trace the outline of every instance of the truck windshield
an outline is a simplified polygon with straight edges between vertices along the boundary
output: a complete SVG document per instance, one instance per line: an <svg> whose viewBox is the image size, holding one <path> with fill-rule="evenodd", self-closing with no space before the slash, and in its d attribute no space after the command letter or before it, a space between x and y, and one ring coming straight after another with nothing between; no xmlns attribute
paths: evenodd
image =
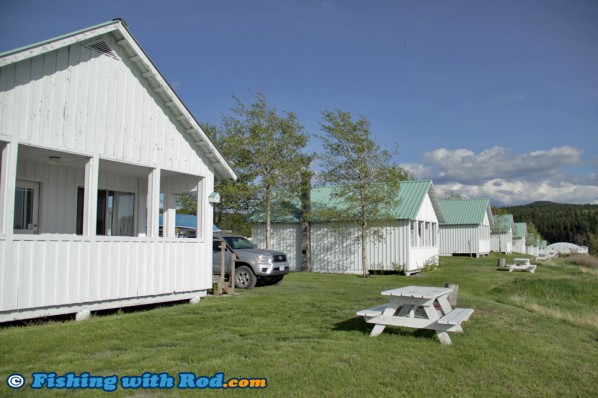
<svg viewBox="0 0 598 398"><path fill-rule="evenodd" d="M251 249L255 248L255 245L250 241L244 238L240 237L224 237L224 238L230 246L234 249Z"/></svg>

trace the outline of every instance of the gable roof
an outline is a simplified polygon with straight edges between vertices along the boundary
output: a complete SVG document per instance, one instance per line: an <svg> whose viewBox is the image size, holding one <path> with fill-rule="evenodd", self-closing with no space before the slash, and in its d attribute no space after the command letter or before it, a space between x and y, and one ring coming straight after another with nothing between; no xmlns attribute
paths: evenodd
<svg viewBox="0 0 598 398"><path fill-rule="evenodd" d="M460 225L479 225L483 223L486 214L491 226L494 222L489 199L459 199L457 200L441 200L440 203L445 220L445 224Z"/></svg>
<svg viewBox="0 0 598 398"><path fill-rule="evenodd" d="M514 223L513 238L518 239L525 238L527 235L527 224L525 223Z"/></svg>
<svg viewBox="0 0 598 398"><path fill-rule="evenodd" d="M193 142L198 150L210 163L214 170L217 177L221 179L237 179L236 174L210 139L203 131L194 117L177 95L129 31L125 22L121 19L114 20L28 46L5 52L0 54L0 68L4 66L46 53L83 41L89 41L102 35L111 34L128 58L137 67L143 78L147 80L151 88L162 100L189 139ZM95 49L107 55L111 55L111 49L104 47Z"/></svg>
<svg viewBox="0 0 598 398"><path fill-rule="evenodd" d="M393 209L396 219L415 219L420 210L426 196L429 195L435 212L440 222L444 222L444 217L431 180L413 180L409 181L401 181L397 201L398 205ZM311 189L311 209L324 208L343 209L343 201L333 196L334 187L316 187ZM295 200L285 206L284 210L272 215L272 222L277 223L295 223L299 222L301 214L299 201ZM262 210L254 213L250 218L250 222L258 223L265 222L265 216Z"/></svg>
<svg viewBox="0 0 598 398"><path fill-rule="evenodd" d="M399 205L396 211L397 219L415 219L420 210L426 195L429 194L432 205L440 223L445 222L444 216L439 201L437 197L431 180L412 180L401 182L399 192Z"/></svg>
<svg viewBox="0 0 598 398"><path fill-rule="evenodd" d="M494 215L494 223L490 233L497 234L502 233L506 233L514 228L514 220L512 214L503 214L499 215Z"/></svg>

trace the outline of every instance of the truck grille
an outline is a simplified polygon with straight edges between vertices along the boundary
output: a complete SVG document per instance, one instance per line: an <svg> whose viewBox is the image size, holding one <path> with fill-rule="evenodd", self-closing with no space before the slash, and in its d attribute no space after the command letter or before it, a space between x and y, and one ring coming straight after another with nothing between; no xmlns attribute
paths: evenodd
<svg viewBox="0 0 598 398"><path fill-rule="evenodd" d="M275 262L285 262L286 260L286 255L274 255L273 260Z"/></svg>

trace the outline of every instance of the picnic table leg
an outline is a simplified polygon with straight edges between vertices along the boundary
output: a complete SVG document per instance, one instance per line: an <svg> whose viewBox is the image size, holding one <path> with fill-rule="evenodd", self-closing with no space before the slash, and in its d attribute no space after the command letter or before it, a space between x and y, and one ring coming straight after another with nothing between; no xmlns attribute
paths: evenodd
<svg viewBox="0 0 598 398"><path fill-rule="evenodd" d="M447 332L440 331L436 331L436 335L442 345L452 345L452 342ZM439 319L439 317L438 313L434 307L432 306L425 306L423 307L429 319L433 321Z"/></svg>
<svg viewBox="0 0 598 398"><path fill-rule="evenodd" d="M370 334L370 337L374 337L378 336L382 333L385 328L385 325L380 324L376 324L372 330Z"/></svg>
<svg viewBox="0 0 598 398"><path fill-rule="evenodd" d="M386 326L387 325L381 324L375 324L370 334L370 337L375 337L380 335L384 330ZM388 315L392 316L397 312L398 306L396 305L391 304L384 310L383 315Z"/></svg>
<svg viewBox="0 0 598 398"><path fill-rule="evenodd" d="M438 338L442 345L452 345L452 342L447 332L441 332L437 331L436 334L437 338Z"/></svg>

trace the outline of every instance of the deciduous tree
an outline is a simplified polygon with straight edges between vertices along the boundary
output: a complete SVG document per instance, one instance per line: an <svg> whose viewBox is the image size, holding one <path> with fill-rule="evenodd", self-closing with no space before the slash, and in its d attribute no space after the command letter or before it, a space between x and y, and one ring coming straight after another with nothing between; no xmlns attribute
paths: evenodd
<svg viewBox="0 0 598 398"><path fill-rule="evenodd" d="M319 156L322 169L318 176L319 183L332 187L333 197L342 203L341 208L334 209L334 214L329 213L328 217L338 222L354 222L359 226L362 255L363 277L369 277L368 241L371 236L380 236L380 227L396 218L394 211L398 205L398 193L401 181L409 178L407 172L392 162L393 157L398 151L383 150L374 140L369 121L364 117L353 120L350 113L339 110L323 112L323 122L321 126L324 133L321 137L324 150Z"/></svg>
<svg viewBox="0 0 598 398"><path fill-rule="evenodd" d="M301 171L305 169L308 159L302 152L308 142L308 136L304 133L304 129L293 112L284 112L281 116L274 108L268 107L264 94L256 93L253 103L247 104L236 97L237 106L231 110L235 115L224 117L224 129L222 137L231 150L227 155L237 173L246 177L253 187L253 198L262 203L265 212L266 228L266 249L271 247L271 215L274 206L282 207L282 202L298 197L300 189Z"/></svg>
<svg viewBox="0 0 598 398"><path fill-rule="evenodd" d="M235 153L237 149L236 143L226 138L222 130L215 125L210 123L200 123L202 129L213 142L226 160L230 161L238 177L236 181L228 180L221 181L215 180L214 190L220 194L220 202L214 206L214 223L222 229L231 230L243 234L248 234L250 231L245 219L255 206L255 195L253 186L251 185L252 175L246 173L246 168L238 168L233 164L231 160L237 160ZM179 212L189 214L196 214L196 210L197 202L195 193L179 195L178 200L178 204Z"/></svg>

